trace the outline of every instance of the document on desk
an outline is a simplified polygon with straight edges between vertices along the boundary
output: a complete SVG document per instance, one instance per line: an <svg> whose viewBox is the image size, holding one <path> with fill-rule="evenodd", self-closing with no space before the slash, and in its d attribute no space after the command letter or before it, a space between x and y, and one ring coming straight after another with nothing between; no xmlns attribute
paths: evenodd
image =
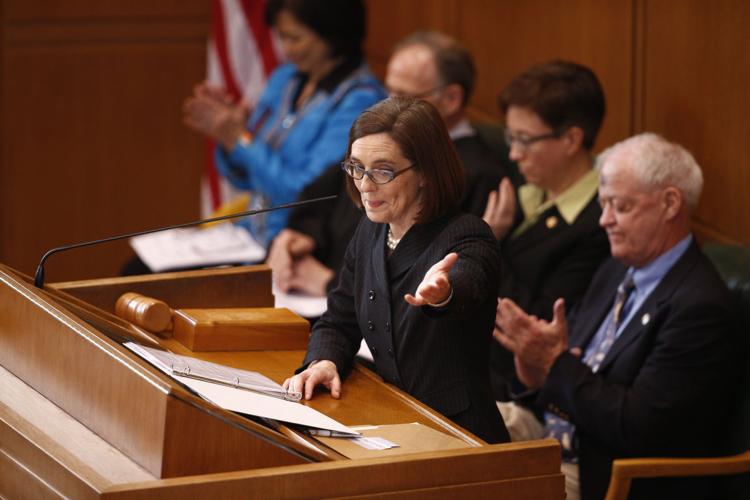
<svg viewBox="0 0 750 500"><path fill-rule="evenodd" d="M187 228L170 230L138 236L130 239L130 244L141 259L154 272L183 268L259 262L265 259L265 249L257 243L245 228L231 223L223 223L206 228Z"/></svg>
<svg viewBox="0 0 750 500"><path fill-rule="evenodd" d="M318 318L327 310L327 297L320 297L308 295L303 293L291 292L283 292L274 286L272 292L275 298L275 308L286 308L299 315L305 318Z"/></svg>
<svg viewBox="0 0 750 500"><path fill-rule="evenodd" d="M292 401L299 401L302 396L301 392L286 391L281 385L257 372L243 370L165 351L140 345L132 342L127 342L123 345L168 375L194 378L212 383L227 385L236 388L251 391Z"/></svg>
<svg viewBox="0 0 750 500"><path fill-rule="evenodd" d="M317 411L296 401L300 399L301 393L287 391L274 381L257 372L251 372L143 346L129 342L123 345L171 377L190 388L205 399L225 409L239 413L282 421L333 434L358 437L359 433Z"/></svg>
<svg viewBox="0 0 750 500"><path fill-rule="evenodd" d="M471 448L470 444L458 438L419 423L408 423L404 424L374 425L352 426L352 430L360 432L362 436L357 438L327 437L316 437L317 440L341 454L352 459L392 456L431 451L436 451L465 448Z"/></svg>
<svg viewBox="0 0 750 500"><path fill-rule="evenodd" d="M302 404L238 389L181 376L175 376L175 378L189 387L204 398L225 409L239 413L262 417L298 425L310 428L326 430L355 437L359 435L358 432L344 425L312 408Z"/></svg>

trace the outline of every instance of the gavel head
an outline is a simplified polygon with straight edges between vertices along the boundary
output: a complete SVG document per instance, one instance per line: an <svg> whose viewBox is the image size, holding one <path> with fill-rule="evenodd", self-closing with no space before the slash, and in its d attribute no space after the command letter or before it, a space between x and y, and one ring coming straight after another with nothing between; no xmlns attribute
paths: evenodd
<svg viewBox="0 0 750 500"><path fill-rule="evenodd" d="M145 296L132 292L128 292L119 297L115 305L115 314L123 319L154 333L159 333L171 327L172 315L172 311L166 303L157 299Z"/></svg>

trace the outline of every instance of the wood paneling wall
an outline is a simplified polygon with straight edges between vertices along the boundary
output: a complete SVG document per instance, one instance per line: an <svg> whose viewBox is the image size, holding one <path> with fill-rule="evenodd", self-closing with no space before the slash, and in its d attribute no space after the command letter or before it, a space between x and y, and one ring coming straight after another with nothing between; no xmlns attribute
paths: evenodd
<svg viewBox="0 0 750 500"><path fill-rule="evenodd" d="M50 247L189 220L199 216L199 181L205 155L203 139L182 125L180 109L193 84L205 76L205 42L210 20L210 2L199 0L50 0L46 1L0 0L0 261L31 274L42 252ZM705 192L694 222L701 237L750 244L750 169L749 124L750 95L745 88L750 75L750 37L745 36L750 3L740 0L367 0L369 11L367 53L374 71L382 76L393 43L417 29L438 29L459 38L474 53L479 71L478 84L469 108L472 118L501 121L495 98L502 87L527 66L559 57L590 65L599 74L608 98L608 114L596 149L645 129L657 132L690 148L705 171ZM47 266L50 281L114 275L131 253L125 242L53 256Z"/></svg>
<svg viewBox="0 0 750 500"><path fill-rule="evenodd" d="M43 252L51 247L190 220L199 216L199 188L204 156L203 138L182 126L181 104L195 83L204 78L206 37L210 23L210 3L202 0L153 2L146 0L54 0L44 1L2 0L0 110L0 261L31 274ZM131 253L125 241L53 256L47 264L48 281L114 275Z"/></svg>
<svg viewBox="0 0 750 500"><path fill-rule="evenodd" d="M665 0L647 0L639 6L643 11L643 50L640 58L643 75L637 103L642 111L642 117L635 129L655 131L686 146L693 153L704 172L704 193L694 219L696 230L707 238L750 244L750 94L747 89L750 78L750 2L739 0L683 0L676 2Z"/></svg>
<svg viewBox="0 0 750 500"><path fill-rule="evenodd" d="M519 73L531 65L555 59L567 59L587 65L597 73L607 94L607 118L597 143L603 146L628 136L631 129L631 93L633 46L633 7L630 0L563 0L369 0L370 28L368 35L368 55L375 71L383 77L391 48L401 38L418 29L436 29L456 37L473 53L478 70L478 82L468 111L474 119L498 122L501 118L496 102L499 91Z"/></svg>
<svg viewBox="0 0 750 500"><path fill-rule="evenodd" d="M607 96L607 118L597 143L597 150L640 131L654 131L685 146L694 153L704 172L705 186L702 202L694 218L696 231L702 238L750 244L750 120L750 96L745 88L750 75L750 42L746 25L750 15L750 3L740 0L368 0L370 16L367 52L374 70L382 77L392 44L416 29L440 29L460 40L474 54L480 76L469 110L473 118L494 121L501 119L496 103L498 93L515 75L532 64L561 58L589 65L600 78Z"/></svg>

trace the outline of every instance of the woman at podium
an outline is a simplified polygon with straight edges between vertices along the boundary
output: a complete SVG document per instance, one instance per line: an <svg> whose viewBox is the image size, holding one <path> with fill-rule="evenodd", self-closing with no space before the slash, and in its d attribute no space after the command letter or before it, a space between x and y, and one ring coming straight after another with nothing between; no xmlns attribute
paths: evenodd
<svg viewBox="0 0 750 500"><path fill-rule="evenodd" d="M308 400L318 384L327 387L335 399L342 395L342 378L347 374L363 337L373 354L376 371L387 382L395 385L488 442L504 442L510 440L490 390L488 370L499 271L496 244L488 226L476 216L460 213L456 208L462 193L464 176L461 165L441 117L432 105L416 98L390 98L371 107L357 118L350 132L348 149L342 167L347 175L347 188L354 202L366 211L346 252L338 286L329 294L327 311L314 326L303 366L283 385L304 393Z"/></svg>

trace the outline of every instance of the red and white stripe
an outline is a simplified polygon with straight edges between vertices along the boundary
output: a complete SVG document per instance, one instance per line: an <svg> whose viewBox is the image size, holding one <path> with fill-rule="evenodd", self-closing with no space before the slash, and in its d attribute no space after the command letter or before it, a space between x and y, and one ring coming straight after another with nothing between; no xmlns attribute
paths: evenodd
<svg viewBox="0 0 750 500"><path fill-rule="evenodd" d="M212 36L208 43L207 80L211 85L223 87L235 98L244 97L251 107L256 103L265 85L268 76L279 63L282 56L279 42L273 31L265 23L263 17L265 6L265 0L213 0ZM213 158L214 142L209 140L206 149L206 165L202 190L202 213L207 215L237 194L230 184L218 174Z"/></svg>

